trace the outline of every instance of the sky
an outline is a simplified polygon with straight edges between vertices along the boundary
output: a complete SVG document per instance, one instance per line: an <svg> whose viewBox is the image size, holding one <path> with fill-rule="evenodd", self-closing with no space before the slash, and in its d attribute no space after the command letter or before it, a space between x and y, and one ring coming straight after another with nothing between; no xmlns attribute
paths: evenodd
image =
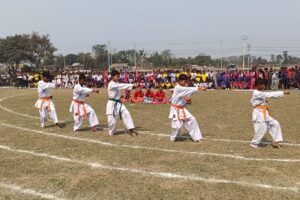
<svg viewBox="0 0 300 200"><path fill-rule="evenodd" d="M300 56L300 0L0 0L0 37L5 37L10 35L35 32L50 35L51 40L58 50L56 54L63 54L83 52L89 52L94 44L105 44L109 41L113 50L133 49L135 44L137 49L144 49L148 54L166 49L170 49L174 55L184 57L197 55L202 53L211 55L216 58L239 55L243 55L243 43L241 36L248 36L246 43L246 54L248 50L251 55L269 58L271 54L282 54L282 50L287 50L289 55Z"/></svg>

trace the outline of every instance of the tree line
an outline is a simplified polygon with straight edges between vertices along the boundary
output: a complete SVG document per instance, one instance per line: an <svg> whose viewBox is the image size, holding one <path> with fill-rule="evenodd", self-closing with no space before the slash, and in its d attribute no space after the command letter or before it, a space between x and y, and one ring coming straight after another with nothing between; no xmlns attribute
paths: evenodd
<svg viewBox="0 0 300 200"><path fill-rule="evenodd" d="M74 54L61 55L63 54L56 55L54 54L57 50L51 41L49 35L41 35L36 32L29 34L18 34L4 38L0 38L0 63L4 63L11 67L23 63L29 63L39 68L43 66L50 65L61 67L66 65L69 66L75 63L80 63L87 69L106 69L110 63L126 63L131 66L137 66L145 68L177 67L181 67L189 65L208 66L220 67L221 63L225 66L231 63L238 65L242 65L242 56L233 56L220 59L221 58L212 58L210 55L202 54L192 57L177 57L169 50L150 52L146 52L143 50L139 50L131 49L112 52L107 50L107 45L103 44L97 44L92 47L90 52L82 52ZM284 51L282 55L271 55L269 60L260 57L245 55L246 65L252 65L252 66L261 64L278 65L296 64L300 63L300 58L291 56L289 56L287 51Z"/></svg>

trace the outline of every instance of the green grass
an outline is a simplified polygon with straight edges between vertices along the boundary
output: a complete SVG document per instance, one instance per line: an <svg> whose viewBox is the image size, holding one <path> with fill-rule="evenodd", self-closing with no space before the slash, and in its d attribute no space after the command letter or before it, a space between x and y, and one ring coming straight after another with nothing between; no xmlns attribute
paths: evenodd
<svg viewBox="0 0 300 200"><path fill-rule="evenodd" d="M150 176L122 171L99 169L94 169L86 165L61 161L8 151L0 149L0 182L15 184L41 192L49 193L67 199L276 199L295 199L299 198L299 193L287 191L279 191L265 188L249 187L227 183L211 183ZM209 179L222 179L260 184L266 184L275 186L300 188L300 181L299 162L290 163L266 161L251 161L207 155L194 155L186 153L174 153L144 149L136 149L117 146L108 146L92 143L47 136L30 131L25 131L0 125L0 145L9 146L13 148L59 156L86 162L95 162L109 166L139 169L149 172L166 172L201 177ZM72 97L72 90L53 90L54 100L59 119L66 122L63 129L59 130L50 125L45 129L40 129L39 120L21 116L6 111L0 108L0 123L12 124L20 127L68 136L91 139L111 143L117 145L128 145L190 152L211 153L244 156L248 158L300 159L300 146L285 146L280 150L274 149L269 146L258 149L253 149L246 143L238 143L207 140L200 144L187 140L176 142L171 142L168 137L157 137L146 133L155 133L169 135L171 130L171 124L168 118L170 105L158 105L126 104L139 131L144 133L135 138L124 134L109 137L107 130L101 130L93 134L88 128L74 134L73 130L72 114L68 112ZM193 104L187 108L197 119L204 138L213 138L250 141L253 135L253 130L251 118L250 92L213 91L193 95ZM270 101L271 114L281 123L285 141L291 143L300 143L299 133L300 123L299 119L300 115L299 93L295 92L285 98ZM0 89L0 98L21 94L25 95L4 100L0 104L10 110L32 116L38 117L38 111L33 107L36 100L37 92L33 90ZM100 94L93 94L88 99L88 103L95 109L102 128L107 127L107 120L105 115L107 96L106 91L101 90ZM9 191L0 187L0 199L31 199L36 197L21 194L15 191ZM118 129L124 129L123 123L118 120ZM89 125L85 121L84 128ZM265 140L271 140L268 135ZM188 133L183 129L182 134Z"/></svg>

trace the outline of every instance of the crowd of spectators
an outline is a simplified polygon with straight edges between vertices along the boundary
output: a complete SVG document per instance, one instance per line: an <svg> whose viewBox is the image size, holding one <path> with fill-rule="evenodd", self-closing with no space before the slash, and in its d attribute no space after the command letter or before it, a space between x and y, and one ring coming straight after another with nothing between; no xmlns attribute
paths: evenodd
<svg viewBox="0 0 300 200"><path fill-rule="evenodd" d="M121 70L121 81L125 83L136 83L142 88L154 88L171 89L175 87L177 79L181 73L190 76L189 86L201 86L210 89L253 89L256 78L263 78L265 81L267 89L281 89L300 88L300 70L298 66L293 67L281 67L279 70L270 68L258 67L252 70L242 71L238 70L222 71L181 70L176 70L136 71L128 72L125 70ZM15 81L12 81L8 73L1 74L0 79L0 86L13 86L20 88L37 87L37 83L40 79L40 73L36 72L30 73L26 73L16 72ZM52 81L61 88L73 88L78 80L80 71L66 71L62 72L52 73ZM106 87L110 80L110 75L107 71L96 72L86 71L84 72L87 77L88 85L99 88Z"/></svg>

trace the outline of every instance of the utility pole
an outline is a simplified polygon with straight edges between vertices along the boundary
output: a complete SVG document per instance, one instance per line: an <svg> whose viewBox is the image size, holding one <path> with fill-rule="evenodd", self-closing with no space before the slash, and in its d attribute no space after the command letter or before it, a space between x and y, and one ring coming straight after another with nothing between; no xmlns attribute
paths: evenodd
<svg viewBox="0 0 300 200"><path fill-rule="evenodd" d="M108 41L107 45L107 49L108 63L108 69L110 72L111 68L110 55L110 41Z"/></svg>
<svg viewBox="0 0 300 200"><path fill-rule="evenodd" d="M145 51L144 50L143 48L143 54L140 56L142 56L141 60L142 58L141 65L141 70L143 70L144 58L146 55Z"/></svg>
<svg viewBox="0 0 300 200"><path fill-rule="evenodd" d="M223 43L221 39L221 69L223 69Z"/></svg>
<svg viewBox="0 0 300 200"><path fill-rule="evenodd" d="M137 45L134 43L133 42L134 50L134 59L135 65L135 69L137 69L137 61L136 48Z"/></svg>
<svg viewBox="0 0 300 200"><path fill-rule="evenodd" d="M249 44L248 43L247 48L248 62L248 67L250 67L250 51L251 45Z"/></svg>
<svg viewBox="0 0 300 200"><path fill-rule="evenodd" d="M243 71L245 68L245 61L246 47L246 40L248 40L248 36L244 35L242 36L241 37L242 41L243 39Z"/></svg>

